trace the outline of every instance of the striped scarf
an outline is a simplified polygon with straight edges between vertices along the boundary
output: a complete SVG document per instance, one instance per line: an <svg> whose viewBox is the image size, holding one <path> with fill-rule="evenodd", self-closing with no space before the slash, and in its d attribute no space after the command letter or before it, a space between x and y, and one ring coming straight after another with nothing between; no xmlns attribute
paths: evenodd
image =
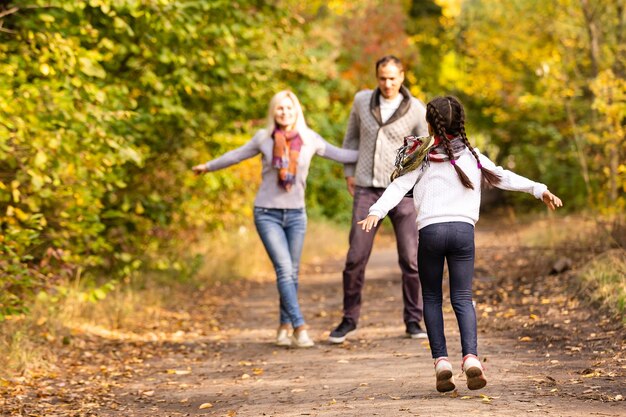
<svg viewBox="0 0 626 417"><path fill-rule="evenodd" d="M391 175L391 181L403 175L416 169L421 165L423 170L431 162L444 162L450 160L443 145L439 136L434 137L430 136L425 137L407 136L404 140L403 146L398 149L395 162L395 168ZM466 146L461 136L456 137L448 135L449 144L455 161L459 158Z"/></svg>
<svg viewBox="0 0 626 417"><path fill-rule="evenodd" d="M278 170L279 185L289 192L295 182L298 159L303 142L298 132L294 130L286 132L277 127L272 134L274 142L273 151L272 166Z"/></svg>
<svg viewBox="0 0 626 417"><path fill-rule="evenodd" d="M427 160L434 162L442 162L449 161L450 159L442 142L441 137L435 136L434 143L430 150L428 154ZM459 157L466 147L463 139L460 135L455 137L451 135L447 135L449 142L449 148L451 149L453 156L455 162Z"/></svg>
<svg viewBox="0 0 626 417"><path fill-rule="evenodd" d="M398 149L395 162L395 168L390 177L391 181L395 180L396 178L414 170L422 163L427 156L430 149L433 143L433 136L424 137L408 136L404 138L403 146Z"/></svg>

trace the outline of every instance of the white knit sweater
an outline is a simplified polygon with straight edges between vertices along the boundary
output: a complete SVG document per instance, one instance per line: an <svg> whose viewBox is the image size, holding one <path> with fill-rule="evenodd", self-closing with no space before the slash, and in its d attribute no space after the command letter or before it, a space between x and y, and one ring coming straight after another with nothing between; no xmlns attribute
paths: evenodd
<svg viewBox="0 0 626 417"><path fill-rule="evenodd" d="M456 162L471 180L474 186L474 190L464 187L450 162L432 162L423 169L421 167L394 180L375 204L370 208L369 213L382 219L392 209L397 205L410 189L414 186L414 202L417 213L417 220L418 230L431 224L447 222L465 222L474 225L478 220L481 195L480 187L482 174L478 168L476 160L467 147ZM501 182L497 187L504 190L521 191L534 195L538 199L542 199L542 195L547 189L546 185L535 182L496 165L475 148L483 167L487 168L501 177Z"/></svg>

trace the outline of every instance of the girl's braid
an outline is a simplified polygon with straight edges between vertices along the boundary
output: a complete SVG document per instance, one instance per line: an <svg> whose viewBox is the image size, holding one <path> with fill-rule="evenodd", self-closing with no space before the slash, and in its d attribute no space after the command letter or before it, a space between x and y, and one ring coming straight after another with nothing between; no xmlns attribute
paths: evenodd
<svg viewBox="0 0 626 417"><path fill-rule="evenodd" d="M478 169L480 169L482 174L482 179L492 186L499 184L501 180L500 176L499 176L492 171L482 166L480 162L479 158L473 147L469 142L466 134L465 127L465 115L463 107L459 101L455 99L452 101L458 106L460 115L459 124L459 132L466 146L470 151L476 160Z"/></svg>
<svg viewBox="0 0 626 417"><path fill-rule="evenodd" d="M436 134L441 138L445 151L459 178L463 185L467 188L474 189L472 182L457 164L452 151L449 145L449 141L447 138L446 124L449 128L452 121L452 110L450 101L446 101L445 111L449 109L450 115L446 123L446 118L444 118L439 110L436 106L429 103L426 110L432 115L431 119L434 119L435 124L434 129Z"/></svg>

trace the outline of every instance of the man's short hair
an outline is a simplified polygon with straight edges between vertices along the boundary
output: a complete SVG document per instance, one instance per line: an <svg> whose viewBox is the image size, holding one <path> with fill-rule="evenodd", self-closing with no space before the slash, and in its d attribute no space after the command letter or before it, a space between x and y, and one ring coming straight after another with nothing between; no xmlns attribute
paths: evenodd
<svg viewBox="0 0 626 417"><path fill-rule="evenodd" d="M376 73L378 73L378 69L383 66L385 66L390 63L392 63L396 65L400 71L404 71L403 65L399 58L393 55L387 55L379 59L376 63Z"/></svg>

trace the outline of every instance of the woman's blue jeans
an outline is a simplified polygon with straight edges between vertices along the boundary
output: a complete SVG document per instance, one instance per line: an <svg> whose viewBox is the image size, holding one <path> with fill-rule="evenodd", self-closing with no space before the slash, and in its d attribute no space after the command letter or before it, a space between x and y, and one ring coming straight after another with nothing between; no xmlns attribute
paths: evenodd
<svg viewBox="0 0 626 417"><path fill-rule="evenodd" d="M470 354L477 355L477 329L476 314L472 302L472 284L474 269L475 246L474 241L474 228L472 224L461 222L434 223L419 230L418 265L423 294L424 310L424 317L433 358L448 356L444 331L444 322L442 308L442 287L444 264L444 260L447 260L449 274L451 303L456 316L460 332L463 356Z"/></svg>
<svg viewBox="0 0 626 417"><path fill-rule="evenodd" d="M275 269L280 300L280 324L290 324L295 328L305 323L298 301L298 279L299 265L306 231L307 219L305 209L278 209L254 207L254 214L255 226Z"/></svg>

